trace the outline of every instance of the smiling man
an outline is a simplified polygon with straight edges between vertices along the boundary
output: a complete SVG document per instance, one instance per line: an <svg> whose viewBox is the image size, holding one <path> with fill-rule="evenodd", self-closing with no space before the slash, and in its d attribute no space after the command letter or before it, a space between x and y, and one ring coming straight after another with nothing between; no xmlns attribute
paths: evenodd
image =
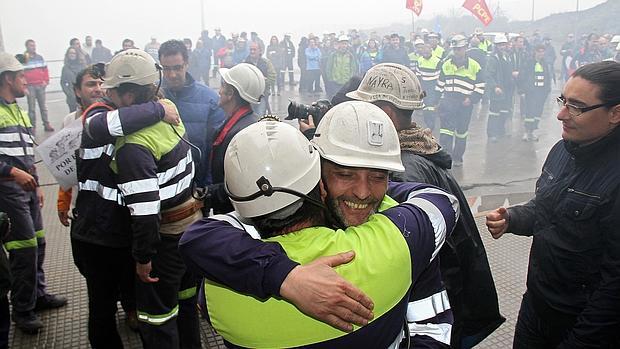
<svg viewBox="0 0 620 349"><path fill-rule="evenodd" d="M527 290L523 297L514 337L514 348L617 348L619 343L620 307L620 183L620 92L620 63L606 61L583 66L577 70L567 82L561 95L557 100L561 108L556 118L562 122L562 139L550 151L536 185L536 197L526 204L509 208L499 208L487 215L487 226L493 237L497 239L507 232L519 235L533 236L527 280Z"/></svg>

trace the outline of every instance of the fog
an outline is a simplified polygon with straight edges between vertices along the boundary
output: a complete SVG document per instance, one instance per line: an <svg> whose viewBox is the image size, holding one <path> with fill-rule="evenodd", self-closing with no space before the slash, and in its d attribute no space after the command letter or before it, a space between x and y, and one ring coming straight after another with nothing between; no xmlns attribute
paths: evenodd
<svg viewBox="0 0 620 349"><path fill-rule="evenodd" d="M28 2L3 0L0 4L0 18L5 50L15 53L24 51L24 41L30 37L37 42L39 52L48 60L61 59L72 37L83 39L85 35L91 35L96 39L102 39L105 46L114 51L120 49L122 39L129 37L142 49L153 35L160 43L171 38L190 38L195 41L202 29L201 0L165 1L158 0L148 1L55 1L33 0ZM255 31L266 41L272 34L281 37L284 32L293 32L293 41L297 42L300 36L312 32L318 35L324 31L339 31L351 28L366 29L397 23L411 23L411 12L405 8L405 0L378 1L374 0L322 0L304 1L264 0L260 1L238 0L217 1L203 0L205 28L212 34L215 27L221 27L224 35L228 37L231 32ZM604 2L604 0L536 0L534 15L536 19L555 13L575 10L578 1L580 9L586 9ZM523 20L532 19L532 2L528 0L486 0L493 13L499 4L502 13L512 19ZM431 19L437 14L461 16L468 13L461 7L463 0L425 0L421 19Z"/></svg>

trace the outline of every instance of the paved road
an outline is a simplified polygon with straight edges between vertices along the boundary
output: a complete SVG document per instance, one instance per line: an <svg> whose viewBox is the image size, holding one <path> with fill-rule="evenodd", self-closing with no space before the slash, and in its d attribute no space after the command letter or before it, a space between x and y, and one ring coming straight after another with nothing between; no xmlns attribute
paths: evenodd
<svg viewBox="0 0 620 349"><path fill-rule="evenodd" d="M544 160L550 147L560 138L560 126L555 117L556 108L550 101L545 110L545 118L541 121L540 142L521 142L522 127L519 117L515 116L510 125L512 136L492 144L487 144L485 132L486 120L486 107L472 118L464 167L452 170L470 198L470 205L478 213L499 206L527 201L530 197ZM40 166L41 178L46 196L46 204L44 208L44 220L48 239L46 269L50 292L66 295L69 299L69 305L64 308L43 313L45 328L36 336L26 336L11 329L11 348L88 348L86 331L87 303L85 283L73 264L67 229L61 226L57 219L55 206L57 187L48 172ZM498 241L492 241L483 227L483 217L478 217L477 221L486 247L500 299L501 310L508 321L477 348L507 348L511 346L515 322L521 297L525 289L525 277L527 269L527 261L531 239L507 235ZM273 114L285 115L289 98L308 103L320 96L302 96L287 87L282 96L271 96L271 102ZM59 129L63 117L68 111L61 93L48 94L48 105L52 124ZM124 324L124 315L121 310L119 314L119 327L127 348L140 348L138 336L129 331ZM222 347L221 341L207 324L202 323L203 347L212 348ZM46 136L40 126L37 139L40 143ZM218 85L217 81L212 81L212 85Z"/></svg>

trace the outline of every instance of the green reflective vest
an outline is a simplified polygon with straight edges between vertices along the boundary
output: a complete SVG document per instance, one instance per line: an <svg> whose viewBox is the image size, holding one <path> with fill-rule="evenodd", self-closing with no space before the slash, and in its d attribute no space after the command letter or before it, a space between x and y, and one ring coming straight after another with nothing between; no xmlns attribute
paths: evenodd
<svg viewBox="0 0 620 349"><path fill-rule="evenodd" d="M370 217L368 222L360 226L337 231L324 227L314 227L275 237L265 240L280 243L290 258L302 264L308 263L319 257L351 250L356 251L356 257L352 262L335 268L338 273L358 287L374 301L374 321L390 310L406 295L411 283L411 262L409 248L400 231L385 215L377 214ZM221 336L233 344L251 348L272 348L293 347L322 342L343 336L347 334L319 321L310 318L286 301L274 298L263 301L247 295L237 293L217 283L207 280L205 284L205 294L208 304L208 310L212 325ZM380 211L397 204L388 198L381 204Z"/></svg>
<svg viewBox="0 0 620 349"><path fill-rule="evenodd" d="M185 134L185 129L182 122L177 126L173 126L161 120L160 122L140 130L132 134L122 137L117 138L115 146L115 152L117 152L126 144L136 144L141 145L148 149L153 155L157 162L160 160L162 156L168 153L181 141L179 137L183 137ZM115 173L117 173L117 167L116 160L113 159L110 166ZM174 127L179 135L174 132L173 127Z"/></svg>

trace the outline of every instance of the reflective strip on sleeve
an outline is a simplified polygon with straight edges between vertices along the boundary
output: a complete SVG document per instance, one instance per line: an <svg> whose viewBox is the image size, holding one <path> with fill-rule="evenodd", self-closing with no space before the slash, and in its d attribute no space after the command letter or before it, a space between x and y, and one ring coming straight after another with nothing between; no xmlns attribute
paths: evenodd
<svg viewBox="0 0 620 349"><path fill-rule="evenodd" d="M34 151L32 147L26 147L24 153L24 148L22 147L17 147L13 148L7 147L0 147L0 155L4 155L16 157L23 156L30 156L34 155Z"/></svg>
<svg viewBox="0 0 620 349"><path fill-rule="evenodd" d="M190 298L197 294L197 289L195 286L190 288L182 290L178 292L178 299L181 300L185 300Z"/></svg>
<svg viewBox="0 0 620 349"><path fill-rule="evenodd" d="M407 310L407 322L415 322L430 319L452 308L451 307L446 290L443 290L428 297L420 300L409 302Z"/></svg>
<svg viewBox="0 0 620 349"><path fill-rule="evenodd" d="M18 240L10 241L5 243L4 246L7 251L21 249L26 248L37 247L37 239L38 238L34 237L33 238L26 240Z"/></svg>
<svg viewBox="0 0 620 349"><path fill-rule="evenodd" d="M138 216L155 215L159 214L160 210L160 202L158 199L157 201L143 202L128 204L127 206L129 209L132 216Z"/></svg>
<svg viewBox="0 0 620 349"><path fill-rule="evenodd" d="M169 169L164 172L157 173L158 179L158 183L161 185L166 183L176 176L184 172L186 168L188 163L192 162L192 157L191 150L188 150L187 156L180 161L175 167Z"/></svg>
<svg viewBox="0 0 620 349"><path fill-rule="evenodd" d="M119 112L118 110L112 110L114 111L109 111L106 115L108 130L111 136L115 137L124 136L120 119Z"/></svg>
<svg viewBox="0 0 620 349"><path fill-rule="evenodd" d="M35 232L35 237L38 238L44 238L45 236L45 231L43 230L39 230Z"/></svg>
<svg viewBox="0 0 620 349"><path fill-rule="evenodd" d="M108 156L112 156L113 153L115 148L113 144L109 144L107 145L95 148L84 148L80 149L79 154L80 152L80 158L86 160L97 159L101 157L104 153L108 155Z"/></svg>
<svg viewBox="0 0 620 349"><path fill-rule="evenodd" d="M156 178L147 178L145 179L137 180L124 183L117 185L121 191L126 197L132 195L142 193L158 191L159 190L158 181Z"/></svg>
<svg viewBox="0 0 620 349"><path fill-rule="evenodd" d="M424 324L410 323L408 324L410 336L420 335L424 335L447 345L450 345L452 325L447 323L435 324L430 323Z"/></svg>
<svg viewBox="0 0 620 349"><path fill-rule="evenodd" d="M118 194L118 189L114 188L107 187L101 184L97 181L91 180L87 180L84 182L78 182L78 189L81 191L90 191L97 192L100 197L106 200L113 201L122 204L122 201Z"/></svg>
<svg viewBox="0 0 620 349"><path fill-rule="evenodd" d="M193 172L188 174L183 178L177 182L162 188L160 188L159 192L160 200L165 200L173 197L180 193L184 190L190 187L193 176Z"/></svg>
<svg viewBox="0 0 620 349"><path fill-rule="evenodd" d="M144 322L148 323L152 325L161 325L178 315L178 305L176 305L171 311L165 314L157 314L155 315L140 311L137 312L138 320Z"/></svg>
<svg viewBox="0 0 620 349"><path fill-rule="evenodd" d="M410 193L409 198L406 202L415 205L424 211L427 215L433 227L435 236L435 249L433 252L431 259L432 260L436 257L444 243L447 233L447 226L445 218L439 208L435 204L428 200L423 198L417 197L417 195L428 194L442 195L446 197L450 200L452 210L455 214L454 219L455 223L458 219L459 213L459 204L456 197L441 190L433 188L426 188L420 190L414 191Z"/></svg>
<svg viewBox="0 0 620 349"><path fill-rule="evenodd" d="M19 133L0 133L0 142L21 142L22 138ZM25 135L27 136L23 137L23 141L29 144L32 144L32 141L29 136Z"/></svg>

